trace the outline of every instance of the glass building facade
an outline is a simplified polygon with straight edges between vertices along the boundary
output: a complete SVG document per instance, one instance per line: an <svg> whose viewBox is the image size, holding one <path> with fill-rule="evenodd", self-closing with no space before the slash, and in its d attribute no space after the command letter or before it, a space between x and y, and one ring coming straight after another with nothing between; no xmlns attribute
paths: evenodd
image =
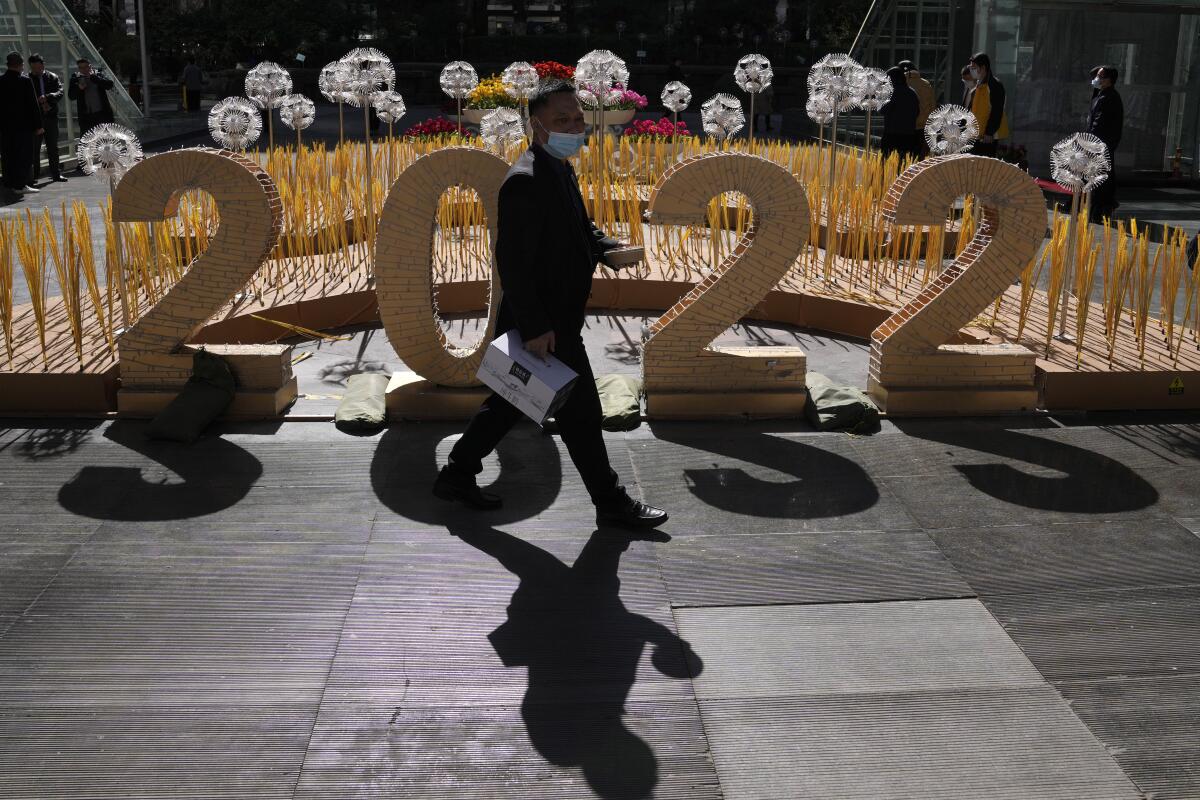
<svg viewBox="0 0 1200 800"><path fill-rule="evenodd" d="M61 0L0 0L0 49L3 53L18 51L27 59L31 53L39 53L44 59L47 70L57 73L65 87L76 68L75 63L78 58L87 58L94 67L113 77L113 72ZM140 128L142 114L118 79L109 94L116 121L135 130ZM60 149L64 155L73 155L79 133L74 104L65 98L59 105Z"/></svg>
<svg viewBox="0 0 1200 800"><path fill-rule="evenodd" d="M1197 131L1200 120L1200 0L1118 0L1109 3L1086 0L975 0L973 48L990 54L996 75L1006 86L1013 143L1027 147L1031 168L1044 174L1048 169L1048 150L1061 137L1084 128L1092 94L1088 70L1098 64L1110 64L1119 70L1118 88L1125 106L1124 134L1116 155L1116 168L1123 173L1171 171L1177 150L1182 158L1184 174L1194 174L1200 147Z"/></svg>

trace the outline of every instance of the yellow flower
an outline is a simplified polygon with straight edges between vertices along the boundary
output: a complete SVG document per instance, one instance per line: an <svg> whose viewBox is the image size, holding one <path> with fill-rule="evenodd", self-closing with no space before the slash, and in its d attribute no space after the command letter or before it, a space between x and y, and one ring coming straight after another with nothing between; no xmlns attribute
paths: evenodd
<svg viewBox="0 0 1200 800"><path fill-rule="evenodd" d="M480 81L474 90L467 97L467 108L488 109L500 107L517 107L519 102L507 94L504 83L499 75L492 75Z"/></svg>

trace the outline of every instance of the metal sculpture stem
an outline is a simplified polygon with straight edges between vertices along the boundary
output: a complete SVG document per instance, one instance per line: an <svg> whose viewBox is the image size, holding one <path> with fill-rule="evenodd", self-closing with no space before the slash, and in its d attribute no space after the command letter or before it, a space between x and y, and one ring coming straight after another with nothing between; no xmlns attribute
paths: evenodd
<svg viewBox="0 0 1200 800"><path fill-rule="evenodd" d="M869 105L866 109L866 133L864 141L864 154L869 153L871 148L871 135L872 119L871 114L872 110Z"/></svg>
<svg viewBox="0 0 1200 800"><path fill-rule="evenodd" d="M754 133L756 124L755 105L756 93L750 93L750 121L748 143L748 151L753 155Z"/></svg>
<svg viewBox="0 0 1200 800"><path fill-rule="evenodd" d="M339 121L339 145L344 144L344 125L343 102L340 98L338 101Z"/></svg>
<svg viewBox="0 0 1200 800"><path fill-rule="evenodd" d="M828 181L826 189L825 216L825 255L823 263L823 271L826 282L830 282L832 278L832 256L835 222L833 204L835 187L837 140L838 112L835 106L831 127L831 134Z"/></svg>
<svg viewBox="0 0 1200 800"><path fill-rule="evenodd" d="M1080 192L1077 190L1072 192L1071 212L1068 221L1068 235L1066 261L1064 268L1063 282L1060 302L1061 308L1061 314L1057 339L1064 341L1072 341L1066 332L1069 300L1073 281L1077 231L1078 227L1078 216L1080 204Z"/></svg>
<svg viewBox="0 0 1200 800"><path fill-rule="evenodd" d="M106 270L109 275L115 274L113 269L115 260L115 273L118 285L122 319L122 328L128 331L130 324L130 305L127 287L124 275L122 252L122 241L120 223L112 220L114 236L113 247L109 257L110 261L106 266ZM110 196L109 200L110 216L112 205L112 198L116 182L114 177L110 172L109 179Z"/></svg>
<svg viewBox="0 0 1200 800"><path fill-rule="evenodd" d="M678 138L678 111L673 111L672 120L673 125L672 130L673 163L679 161Z"/></svg>
<svg viewBox="0 0 1200 800"><path fill-rule="evenodd" d="M273 115L271 107L268 105L266 109L267 116L269 137L268 150L268 157L274 147L273 134Z"/></svg>
<svg viewBox="0 0 1200 800"><path fill-rule="evenodd" d="M371 107L369 98L364 98L364 124L367 208L367 217L368 249L373 246L374 240L375 221L373 167L373 163L370 130L370 113Z"/></svg>

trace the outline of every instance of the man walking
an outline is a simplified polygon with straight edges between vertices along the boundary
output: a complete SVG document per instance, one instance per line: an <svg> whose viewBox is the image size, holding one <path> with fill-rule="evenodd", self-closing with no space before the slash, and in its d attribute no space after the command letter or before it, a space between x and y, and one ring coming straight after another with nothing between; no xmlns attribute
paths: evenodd
<svg viewBox="0 0 1200 800"><path fill-rule="evenodd" d="M31 79L21 71L24 61L20 53L12 52L6 56L6 71L0 78L0 169L3 173L4 186L13 194L19 197L27 192L38 192L31 184L34 137L42 135L42 116Z"/></svg>
<svg viewBox="0 0 1200 800"><path fill-rule="evenodd" d="M77 62L78 71L72 78L68 94L69 98L76 102L77 118L79 122L81 135L100 123L110 123L114 121L113 111L107 94L114 86L114 81L92 70L90 63L86 58L79 58Z"/></svg>
<svg viewBox="0 0 1200 800"><path fill-rule="evenodd" d="M1123 101L1115 86L1119 73L1115 67L1104 65L1091 69L1093 96L1089 112L1087 131L1102 140L1108 148L1112 166L1107 179L1091 193L1090 214L1092 221L1099 222L1106 218L1111 218L1119 204L1116 199L1116 150L1120 142L1123 130L1124 114Z"/></svg>
<svg viewBox="0 0 1200 800"><path fill-rule="evenodd" d="M41 168L41 152L44 144L47 152L47 159L52 181L63 182L67 180L61 173L59 155L58 132L58 105L63 96L64 91L61 82L56 74L45 69L44 61L39 54L34 53L29 56L30 75L41 114L43 133L35 138L32 166L34 178L40 178Z"/></svg>
<svg viewBox="0 0 1200 800"><path fill-rule="evenodd" d="M203 82L203 74L196 62L195 56L189 56L180 76L180 83L183 89L185 97L185 109L189 112L196 112L200 110L200 104Z"/></svg>
<svg viewBox="0 0 1200 800"><path fill-rule="evenodd" d="M595 264L618 243L603 234L588 217L574 172L567 159L576 154L586 139L584 115L571 84L561 81L546 81L529 103L533 143L511 168L499 192L496 255L503 292L497 325L497 336L517 329L527 351L542 359L551 352L579 375L575 387L556 415L563 440L596 508L597 524L639 528L654 527L666 521L666 512L630 498L611 467L601 429L602 409L581 335ZM451 452L432 490L441 499L460 501L475 509L494 509L502 505L500 497L481 491L476 482L483 460L521 417L521 412L495 393L486 399Z"/></svg>

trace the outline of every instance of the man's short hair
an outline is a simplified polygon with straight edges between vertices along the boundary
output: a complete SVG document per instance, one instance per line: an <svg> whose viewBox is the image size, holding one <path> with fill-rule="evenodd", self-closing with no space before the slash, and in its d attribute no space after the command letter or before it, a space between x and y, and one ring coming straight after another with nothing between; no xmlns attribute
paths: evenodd
<svg viewBox="0 0 1200 800"><path fill-rule="evenodd" d="M6 57L6 66L14 66L23 63L23 59L20 53L16 52L9 52Z"/></svg>
<svg viewBox="0 0 1200 800"><path fill-rule="evenodd" d="M917 67L913 61L905 59L907 60L901 60L897 65L906 72L914 72L918 71Z"/></svg>
<svg viewBox="0 0 1200 800"><path fill-rule="evenodd" d="M1112 81L1115 85L1117 81L1119 74L1118 70L1114 67L1110 65L1100 65L1093 68L1090 72L1090 77L1098 77Z"/></svg>
<svg viewBox="0 0 1200 800"><path fill-rule="evenodd" d="M528 111L531 116L547 105L552 95L567 93L575 94L575 86L570 81L554 78L541 81L536 91L530 99L528 105Z"/></svg>
<svg viewBox="0 0 1200 800"><path fill-rule="evenodd" d="M970 78L972 77L971 73L971 69L970 65L963 65L961 72L961 76Z"/></svg>
<svg viewBox="0 0 1200 800"><path fill-rule="evenodd" d="M76 62L77 66L81 64L87 64L91 65L89 59L80 57L82 58L78 58Z"/></svg>
<svg viewBox="0 0 1200 800"><path fill-rule="evenodd" d="M27 60L29 64L40 63L44 63L44 59L39 53L33 53L29 55Z"/></svg>
<svg viewBox="0 0 1200 800"><path fill-rule="evenodd" d="M992 70L990 58L985 52L978 52L970 58L970 62L987 70L990 76Z"/></svg>

